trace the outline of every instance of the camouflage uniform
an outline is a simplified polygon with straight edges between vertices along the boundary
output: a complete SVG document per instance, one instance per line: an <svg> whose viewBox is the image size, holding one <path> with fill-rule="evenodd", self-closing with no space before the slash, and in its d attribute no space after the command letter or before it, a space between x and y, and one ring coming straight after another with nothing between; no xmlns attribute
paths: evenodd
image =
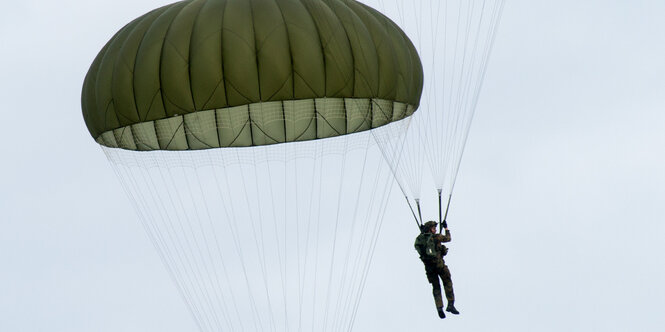
<svg viewBox="0 0 665 332"><path fill-rule="evenodd" d="M445 294L449 305L454 304L454 295L452 282L450 272L443 259L443 257L447 252L447 248L441 243L450 242L451 240L450 231L446 230L445 235L437 234L433 234L436 245L437 251L436 259L428 261L421 258L425 266L426 275L428 280L432 285L432 289L433 295L437 308L443 307L439 277L443 283ZM423 236L428 233L424 233L418 236Z"/></svg>

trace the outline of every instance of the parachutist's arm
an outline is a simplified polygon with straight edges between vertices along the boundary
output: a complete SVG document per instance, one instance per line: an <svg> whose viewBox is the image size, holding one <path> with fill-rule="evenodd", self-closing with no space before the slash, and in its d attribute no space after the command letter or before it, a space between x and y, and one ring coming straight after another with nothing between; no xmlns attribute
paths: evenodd
<svg viewBox="0 0 665 332"><path fill-rule="evenodd" d="M449 242L451 241L451 235L450 231L446 228L445 230L445 234L437 234L437 238L436 239L442 243Z"/></svg>

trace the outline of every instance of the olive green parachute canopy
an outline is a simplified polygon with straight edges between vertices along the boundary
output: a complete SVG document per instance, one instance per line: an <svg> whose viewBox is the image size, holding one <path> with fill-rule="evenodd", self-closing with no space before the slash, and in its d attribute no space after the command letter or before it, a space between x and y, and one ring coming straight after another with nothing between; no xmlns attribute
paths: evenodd
<svg viewBox="0 0 665 332"><path fill-rule="evenodd" d="M132 150L191 150L224 147L250 146L319 139L372 129L411 115L419 105L423 79L422 67L414 46L398 26L374 9L352 0L191 0L179 2L156 9L136 19L121 29L100 51L86 76L82 93L82 106L85 122L92 136L101 145Z"/></svg>

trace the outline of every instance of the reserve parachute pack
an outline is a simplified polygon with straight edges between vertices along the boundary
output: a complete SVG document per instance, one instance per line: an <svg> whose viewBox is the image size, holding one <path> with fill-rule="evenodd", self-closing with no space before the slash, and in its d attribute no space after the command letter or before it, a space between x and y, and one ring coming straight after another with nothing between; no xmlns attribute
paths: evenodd
<svg viewBox="0 0 665 332"><path fill-rule="evenodd" d="M414 246L416 250L420 256L421 260L430 261L436 259L437 257L436 242L435 244L434 234L426 233L427 234L422 234L417 237Z"/></svg>

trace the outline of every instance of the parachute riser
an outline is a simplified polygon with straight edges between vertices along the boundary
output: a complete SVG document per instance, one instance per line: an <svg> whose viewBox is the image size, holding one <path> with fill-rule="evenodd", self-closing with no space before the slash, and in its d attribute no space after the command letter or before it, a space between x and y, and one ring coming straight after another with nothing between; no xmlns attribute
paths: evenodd
<svg viewBox="0 0 665 332"><path fill-rule="evenodd" d="M405 196L405 198L410 209L420 231L422 225L419 221L417 216L416 215L410 202L407 196Z"/></svg>
<svg viewBox="0 0 665 332"><path fill-rule="evenodd" d="M417 205L418 215L420 221L420 225L424 224L423 223L422 214L421 212L420 201L419 199L415 199L416 205Z"/></svg>
<svg viewBox="0 0 665 332"><path fill-rule="evenodd" d="M445 211L445 213L443 219L440 219L440 226L439 233L441 233L443 228L444 228L444 224L445 225L447 229L447 221L446 221L449 210L450 205L452 197L452 192L449 196ZM439 213L441 216L441 193L439 190Z"/></svg>
<svg viewBox="0 0 665 332"><path fill-rule="evenodd" d="M439 224L441 225L443 221L442 216L442 190L440 189L438 189L438 199L439 205L438 203L439 211Z"/></svg>

